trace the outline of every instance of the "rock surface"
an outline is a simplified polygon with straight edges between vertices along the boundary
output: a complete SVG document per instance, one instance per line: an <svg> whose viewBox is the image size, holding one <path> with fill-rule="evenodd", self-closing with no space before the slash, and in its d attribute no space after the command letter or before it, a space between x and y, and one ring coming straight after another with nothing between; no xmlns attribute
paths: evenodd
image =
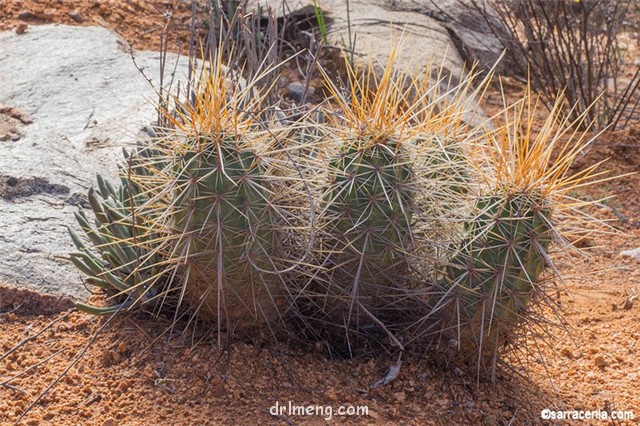
<svg viewBox="0 0 640 426"><path fill-rule="evenodd" d="M491 68L499 57L502 50L500 42L493 34L486 23L470 4L470 0L419 0L407 1L385 0L350 0L349 5L350 20L347 19L347 2L343 0L319 0L318 5L328 19L327 32L329 43L338 46L349 45L349 22L357 54L369 54L384 61L392 45L402 37L405 48L399 53L399 61L410 70L425 68L427 64L441 65L453 75L458 77L465 64L469 66L476 61L485 69ZM313 0L287 0L287 8L283 10L282 0L249 0L249 7L270 7L278 16L287 15L297 16L303 8L313 14ZM496 21L493 28L500 28L500 24Z"/></svg>
<svg viewBox="0 0 640 426"><path fill-rule="evenodd" d="M0 284L52 295L83 299L89 296L83 285L82 276L65 258L73 248L65 226L77 227L73 214L80 205L85 204L87 189L94 184L96 172L116 178L117 163L122 157L122 147L133 142L137 132L155 119L154 91L134 65L127 44L106 28L45 25L32 27L27 33L20 35L10 32L0 33L0 163ZM158 52L135 52L135 60L155 85L159 81ZM176 76L186 75L186 61L182 61Z"/></svg>
<svg viewBox="0 0 640 426"><path fill-rule="evenodd" d="M640 247L637 247L637 248L629 250L625 250L620 252L620 255L623 256L631 257L639 261L640 261Z"/></svg>
<svg viewBox="0 0 640 426"><path fill-rule="evenodd" d="M287 94L290 98L296 102L300 102L305 95L305 90L306 88L306 96L311 97L315 92L315 88L311 86L305 88L305 85L305 84L296 81L291 83L287 87Z"/></svg>

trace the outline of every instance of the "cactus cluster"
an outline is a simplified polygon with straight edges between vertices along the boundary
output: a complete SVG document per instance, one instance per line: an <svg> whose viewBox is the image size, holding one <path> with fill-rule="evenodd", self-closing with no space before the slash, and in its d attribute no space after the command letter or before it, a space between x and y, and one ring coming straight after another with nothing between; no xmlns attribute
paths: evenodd
<svg viewBox="0 0 640 426"><path fill-rule="evenodd" d="M295 189L298 185L282 157L274 152L272 142L253 120L263 112L261 108L262 97L252 83L234 84L219 58L208 71L205 67L193 85L195 96L190 100L170 99L177 105L173 111L163 111L167 126L156 129L157 136L142 143L142 147L128 156L129 168L123 168L122 173L127 188L136 188L134 201L122 188L115 202L127 205L116 218L106 217L102 210L110 213L113 195L101 204L91 201L98 227L89 227L82 212L78 214L79 221L96 248L102 251L103 260L88 269L72 255L73 260L88 276L91 283L107 281L120 294L143 288L153 288L154 298L161 306L173 306L176 316L184 311L216 325L218 329L246 333L253 329L279 321L283 297L282 275L277 272L287 268L283 246L295 240L290 231L298 208ZM113 282L113 270L127 275L124 283ZM122 248L128 249L122 256L114 258L111 253ZM140 251L154 257L153 261L138 258ZM141 272L154 271L146 280ZM145 299L134 297L135 303L145 303ZM80 303L79 308L96 310ZM83 248L83 260L90 252ZM99 177L100 187L107 184ZM83 242L74 234L74 241Z"/></svg>
<svg viewBox="0 0 640 426"><path fill-rule="evenodd" d="M380 78L371 63L361 74L347 62L348 91L324 74L331 104L324 113L329 119L310 131L273 128L264 117L268 108L252 81L240 86L231 83L219 58L197 76L190 100L168 99L178 105L174 111L163 111L168 125L157 129L157 136L129 155L118 190L99 177L99 195L91 190L88 197L96 219L93 226L82 210L76 217L94 249L72 231L72 237L79 250L70 257L91 283L106 290L119 303L104 309L77 304L82 309L99 314L148 305L161 312L168 306L187 311L225 331L242 333L277 322L286 328L291 317L301 318L313 337L346 343L350 352L360 336L386 336L387 342L401 349L421 336L443 340L468 357L494 369L503 347L513 344L525 324L532 321L532 309L545 295L545 270L551 261L548 253L553 241L561 237L557 220L576 211L579 204L568 198L571 191L598 174L597 165L571 177L567 169L584 144L582 140L558 143L568 123L561 123L556 109L535 137L532 131L532 94L528 91L520 102L505 107L503 123L496 128L471 124L477 98L482 96L491 77L491 72L480 82L473 71L459 84L447 83L439 74L413 78L398 69L392 52ZM304 148L294 140L300 132L305 134Z"/></svg>

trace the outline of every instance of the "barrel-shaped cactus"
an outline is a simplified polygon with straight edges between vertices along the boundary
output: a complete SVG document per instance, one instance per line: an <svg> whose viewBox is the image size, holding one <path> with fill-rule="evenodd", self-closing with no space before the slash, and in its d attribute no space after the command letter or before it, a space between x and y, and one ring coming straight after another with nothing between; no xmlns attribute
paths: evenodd
<svg viewBox="0 0 640 426"><path fill-rule="evenodd" d="M275 314L277 277L267 271L275 269L271 261L278 258L278 245L283 236L278 230L278 214L271 200L273 188L269 183L265 165L246 142L233 136L203 135L197 140L191 138L191 144L172 164L175 181L162 184L158 191L171 187L176 188L170 204L166 206L169 218L166 223L171 229L177 269L184 282L185 293L190 305L197 307L200 317L217 319L221 314L245 325Z"/></svg>
<svg viewBox="0 0 640 426"><path fill-rule="evenodd" d="M329 164L330 186L324 197L324 207L325 231L334 235L339 243L339 253L335 261L342 273L342 278L351 281L347 285L350 291L357 292L361 301L371 298L375 298L381 287L406 274L407 266L406 252L411 244L411 224L413 213L412 169L407 156L397 142L376 143L362 147L346 144L341 147L341 151ZM364 304L370 306L377 303L373 300Z"/></svg>
<svg viewBox="0 0 640 426"><path fill-rule="evenodd" d="M319 227L316 263L324 268L313 276L316 298L312 302L323 324L329 323L350 336L380 332L381 338L398 347L403 347L395 334L400 328L385 318L396 316L409 300L403 288L411 273L410 258L415 245L413 225L416 219L418 183L414 165L416 157L413 137L425 129L413 121L413 114L422 104L408 102L417 86L411 77L399 69L392 51L388 62L380 77L372 63L359 70L346 60L348 88L339 87L325 74L326 86L339 110L326 112L327 122L323 130L327 150L322 181L318 180ZM347 337L346 342L351 350L357 340Z"/></svg>
<svg viewBox="0 0 640 426"><path fill-rule="evenodd" d="M465 226L465 236L460 248L449 261L443 279L450 291L448 309L444 315L449 324L455 331L453 335L464 352L475 353L479 348L482 355L493 354L515 335L522 319L526 317L529 301L536 293L545 264L552 235L550 209L544 205L542 200L534 194L516 193L498 193L481 197L476 202L476 214Z"/></svg>
<svg viewBox="0 0 640 426"><path fill-rule="evenodd" d="M129 308L151 300L160 302L159 311L170 305L178 312L194 313L199 319L216 323L219 330L246 331L279 320L282 295L282 273L297 259L285 259L281 246L296 239L288 230L298 225L294 217L300 210L296 197L300 184L289 179L292 165L284 165L282 151L272 155L276 130L265 131L254 122L263 113L261 96L253 82L237 82L231 78L219 58L206 64L192 82L190 99L166 99L158 107L165 125L156 129L156 136L143 142L138 150L132 153L121 173L123 186L116 191L99 179L105 200L100 202L91 191L90 199L98 227L90 227L84 213L78 213L78 220L96 249L102 252L102 261L83 245L82 239L72 234L81 251L71 257L82 272L90 276L89 281L114 293L128 296L121 308ZM83 309L97 312L96 308L78 304ZM171 111L164 109L173 103L177 106Z"/></svg>
<svg viewBox="0 0 640 426"><path fill-rule="evenodd" d="M430 309L440 321L440 325L446 345L455 347L464 357L475 361L479 371L491 371L493 380L501 352L508 346L517 345L528 332L538 333L546 326L540 306L554 309L544 272L550 264L556 273L549 253L553 240L562 241L567 234L563 227L567 226L583 233L587 228L579 229L589 218L579 209L590 203L572 198L571 194L576 188L587 185L604 172L597 170L599 163L572 175L568 171L572 162L589 141L574 134L566 136L571 124L560 119L561 98L538 133L533 131L533 119L536 109L529 90L521 100L505 108L505 122L503 126L486 134L487 142L477 160L476 170L482 170L484 183L479 186L479 192L469 199L469 209L457 242L452 243L441 267L435 266L434 281L437 289L430 299Z"/></svg>

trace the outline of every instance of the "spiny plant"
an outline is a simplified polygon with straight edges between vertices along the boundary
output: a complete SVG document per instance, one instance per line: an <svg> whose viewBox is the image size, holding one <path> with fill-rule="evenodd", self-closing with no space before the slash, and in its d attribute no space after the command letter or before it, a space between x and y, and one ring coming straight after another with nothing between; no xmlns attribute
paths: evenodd
<svg viewBox="0 0 640 426"><path fill-rule="evenodd" d="M504 110L504 126L487 133L486 164L476 166L483 171L484 182L472 200L459 242L452 244L446 266L436 274L435 281L440 290L440 296L433 296L432 309L439 316L445 341L458 349L462 355L475 361L479 371L491 371L494 380L499 356L507 345L516 346L524 333L540 331L548 324L540 310L545 307L555 311L556 305L549 297L551 287L544 271L549 267L558 273L548 253L553 241L561 241L568 234L562 230L562 223L568 222L585 232L584 219L588 219L579 208L590 203L572 198L570 194L578 188L598 182L604 173L596 164L572 175L568 171L572 162L590 142L584 133L569 133L569 128L575 124L561 118L563 101L561 96L539 131L534 133L534 121L537 104L529 89L522 99Z"/></svg>
<svg viewBox="0 0 640 426"><path fill-rule="evenodd" d="M282 283L284 273L296 260L290 262L286 246L296 240L292 229L300 207L296 198L301 185L292 178L294 172L285 150L280 150L275 133L261 128L264 95L260 94L253 81L233 80L219 55L205 64L191 85L191 98L184 101L174 96L175 111L162 111L168 126L156 129L158 136L146 142L146 146L132 154L130 161L135 171L124 176L126 188L135 188L135 199L121 188L119 197L106 190L108 197L101 205L90 194L98 228L88 227L83 214L78 215L81 224L96 248L103 252L104 262L88 263L88 250L82 248L82 262L74 262L97 283L104 283L117 290L117 295L134 293L133 303L146 302L140 291L152 287L157 310L166 310L165 302L178 311L184 304L201 319L215 322L219 329L246 331L262 324L269 324L279 319L285 288ZM131 208L112 219L108 215L113 198ZM113 279L114 272L125 277L119 281ZM160 105L172 104L169 99Z"/></svg>
<svg viewBox="0 0 640 426"><path fill-rule="evenodd" d="M380 309L390 300L386 298L401 281L408 271L407 255L413 240L411 225L415 208L413 178L410 149L405 146L413 131L408 124L412 111L406 108L408 76L399 73L392 54L381 78L377 78L372 64L361 74L346 60L349 92L345 94L323 71L326 86L339 110L338 114L328 112L329 125L324 127L326 150L323 178L318 181L323 188L318 193L320 232L317 263L328 271L323 275L315 274L316 285L321 281L315 314L332 323L345 328L348 335L354 327L359 330L359 322L384 326L378 318ZM401 346L388 329L389 337Z"/></svg>
<svg viewBox="0 0 640 426"><path fill-rule="evenodd" d="M95 314L108 314L146 304L157 293L157 286L150 286L161 281L162 274L159 270L156 235L148 229L143 218L135 215L136 209L146 201L140 189L130 178L130 173L146 173L146 170L133 167L128 169L121 167L121 185L117 189L101 176L97 175L98 193L91 188L87 196L94 216L93 225L82 208L75 214L76 219L93 246L94 251L89 248L84 240L72 229L67 229L78 251L70 254L70 260L81 272L88 276L87 282L103 290L111 297L119 301L114 305L106 307L97 307L78 302L75 306L84 311ZM140 155L147 156L149 151L141 150ZM129 156L125 151L125 158Z"/></svg>
<svg viewBox="0 0 640 426"><path fill-rule="evenodd" d="M487 124L484 114L480 109L479 105L491 81L495 67L484 72L484 78L480 79L481 72L474 67L466 73L460 82L454 83L453 76L446 76L444 66L436 67L429 65L425 70L421 79L414 80L416 84L412 101L420 104L413 117L413 122L420 123L422 132L413 138L420 156L417 161L424 172L421 186L420 197L426 198L422 203L428 210L429 215L432 219L428 225L430 238L435 240L445 238L450 235L449 227L453 226L453 212L458 210L464 204L462 198L472 191L472 186L476 184L475 172L471 161L476 146L482 143L485 133L482 126Z"/></svg>
<svg viewBox="0 0 640 426"><path fill-rule="evenodd" d="M474 77L470 74L460 85L450 87L446 94L439 91L435 84L422 83L399 68L393 50L379 77L372 61L359 70L346 59L347 88L338 87L324 72L326 86L338 111L327 111L328 123L323 129L326 148L324 169L318 182L322 187L318 192L319 230L316 264L322 266L326 272L309 272L316 285L315 294L306 287L301 297L311 299L312 317L344 331L348 350L352 351L354 342L350 341L350 335L372 334L382 330L394 346L404 347L395 333L402 329L406 320L402 315L414 301L406 288L412 274L411 257L416 247L415 233L419 215L431 209L417 204L432 202L424 193L426 182L434 180L434 166L429 158L434 148L429 142L436 125L423 117L438 114L436 104L461 108L462 100ZM443 118L438 129L461 126L461 121ZM454 96L454 100L445 101L446 96Z"/></svg>

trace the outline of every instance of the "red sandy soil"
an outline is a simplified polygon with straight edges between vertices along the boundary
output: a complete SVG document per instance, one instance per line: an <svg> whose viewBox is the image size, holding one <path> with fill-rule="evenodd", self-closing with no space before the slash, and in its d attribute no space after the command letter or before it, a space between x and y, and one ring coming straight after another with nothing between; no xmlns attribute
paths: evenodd
<svg viewBox="0 0 640 426"><path fill-rule="evenodd" d="M12 424L34 400L81 353L83 358L23 417L21 424L91 425L210 424L326 424L325 416L273 415L270 407L280 404L332 406L368 406L368 415L334 416L329 423L358 424L541 424L541 410L634 410L635 419L611 424L640 424L640 261L618 255L620 251L640 246L640 174L601 184L581 196L597 198L607 195L616 197L590 211L597 219L613 219L621 234L596 237L586 242L588 258L572 250L556 258L567 284L557 293L571 327L569 333L554 329L550 344L541 346L539 355L528 357L528 378L501 372L495 386L487 382L476 383L476 373L435 364L425 353L413 352L404 355L399 378L384 387L371 388L396 361L396 356L333 360L321 351L286 341L274 344L261 341L235 342L230 349L218 348L206 331L167 338L167 322L137 315L120 318L107 325L95 341L91 340L106 320L74 311L54 313L57 301L0 288L0 354L18 346L9 356L0 355L0 424ZM174 2L112 1L4 1L0 11L0 29L28 30L28 26L46 22L77 24L68 14L75 10L83 15L82 25L103 25L114 29L139 48L157 48L157 30L164 22L163 12ZM607 167L614 175L640 171L640 123L635 122L625 130L603 135L577 164L576 169L610 157ZM486 98L488 111L499 96L495 93ZM29 10L36 18L20 19L18 13ZM179 6L175 16L187 16L187 7ZM587 419L578 424L605 424Z"/></svg>
<svg viewBox="0 0 640 426"><path fill-rule="evenodd" d="M159 31L167 22L166 16L172 16L174 25L187 31L190 14L190 2L175 0L169 1L123 0L3 0L0 10L0 30L12 29L19 32L28 31L28 26L49 23L57 23L69 25L81 25L86 26L97 25L109 28L119 33L137 49L143 48L157 50L160 45Z"/></svg>

